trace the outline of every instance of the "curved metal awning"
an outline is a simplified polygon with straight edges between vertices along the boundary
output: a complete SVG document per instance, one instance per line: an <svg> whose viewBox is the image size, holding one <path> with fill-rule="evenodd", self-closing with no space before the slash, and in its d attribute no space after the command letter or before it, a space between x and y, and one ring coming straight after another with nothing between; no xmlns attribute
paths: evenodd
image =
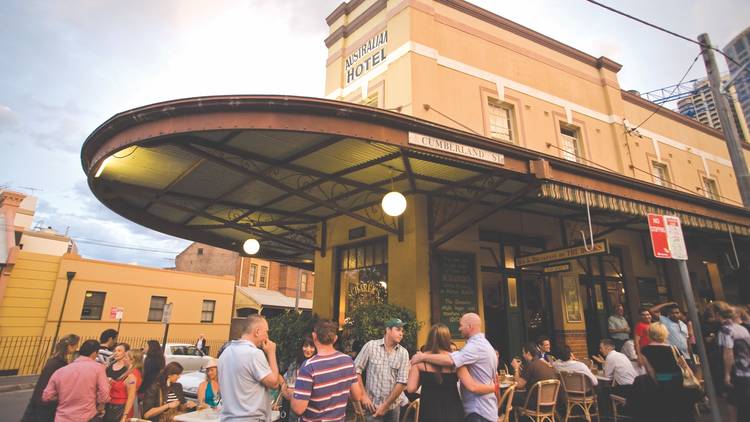
<svg viewBox="0 0 750 422"><path fill-rule="evenodd" d="M746 228L750 226L750 215L746 210L669 190L596 169L396 113L349 103L310 98L270 96L225 96L184 99L146 106L115 115L92 133L82 148L82 164L92 191L109 208L135 222L168 234L238 251L246 238L254 237L263 241L259 257L304 265L311 264L315 251L325 250L325 239L318 235L318 224L341 214L397 235L403 229L398 220L383 215L379 205L383 195L393 189L405 194L424 193L459 204L453 210L483 207L485 215L503 207L553 214L556 205L548 203L554 192L541 189L549 180L579 188L597 190L629 198L634 191L648 203L698 216L712 210L716 220ZM408 142L414 133L450 143L449 147L435 148ZM481 158L479 151L503 156L504 164Z"/></svg>

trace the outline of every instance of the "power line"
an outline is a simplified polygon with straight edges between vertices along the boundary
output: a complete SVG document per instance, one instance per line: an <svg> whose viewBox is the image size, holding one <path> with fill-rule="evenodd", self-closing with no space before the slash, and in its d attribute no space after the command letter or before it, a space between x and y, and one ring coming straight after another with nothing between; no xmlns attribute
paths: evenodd
<svg viewBox="0 0 750 422"><path fill-rule="evenodd" d="M675 87L672 91L668 96L672 96L683 82L695 64L702 53L698 53L695 57L690 65L678 83L674 85ZM635 127L631 129L626 127L626 133L631 133L635 131L639 128L649 120L663 108L665 103L659 103L656 108L648 117Z"/></svg>
<svg viewBox="0 0 750 422"><path fill-rule="evenodd" d="M672 31L652 23L646 21L606 5L594 0L584 0L586 1L620 15L636 21L643 24L681 39L702 47L704 46L698 41ZM739 63L732 57L725 53L720 49L710 46L705 46L717 52L736 65L741 67L742 65Z"/></svg>

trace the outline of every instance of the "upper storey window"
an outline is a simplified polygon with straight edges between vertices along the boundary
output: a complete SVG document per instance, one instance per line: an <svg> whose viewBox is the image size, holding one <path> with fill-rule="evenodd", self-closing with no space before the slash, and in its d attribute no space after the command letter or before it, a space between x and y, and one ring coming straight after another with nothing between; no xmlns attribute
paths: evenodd
<svg viewBox="0 0 750 422"><path fill-rule="evenodd" d="M561 125L560 129L561 139L562 158L574 162L578 162L581 155L580 140L580 131L577 127L571 126L565 126Z"/></svg>
<svg viewBox="0 0 750 422"><path fill-rule="evenodd" d="M668 168L666 164L660 163L656 161L652 162L653 174L653 179L654 183L660 186L666 187L670 187L671 183L669 176Z"/></svg>
<svg viewBox="0 0 750 422"><path fill-rule="evenodd" d="M513 143L512 110L511 106L505 104L490 98L488 101L488 107L489 133L490 137L501 141Z"/></svg>
<svg viewBox="0 0 750 422"><path fill-rule="evenodd" d="M704 192L706 197L713 200L718 201L720 200L720 196L717 183L715 180L707 177L703 177Z"/></svg>

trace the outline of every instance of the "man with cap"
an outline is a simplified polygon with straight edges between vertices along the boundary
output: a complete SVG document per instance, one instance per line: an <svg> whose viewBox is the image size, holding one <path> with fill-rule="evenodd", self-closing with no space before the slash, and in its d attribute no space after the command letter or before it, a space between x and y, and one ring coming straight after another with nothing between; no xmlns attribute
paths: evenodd
<svg viewBox="0 0 750 422"><path fill-rule="evenodd" d="M371 413L366 416L366 421L399 422L400 406L407 403L402 393L407 383L409 368L409 358L407 350L399 344L403 337L403 328L404 324L399 318L391 318L385 322L385 334L383 338L367 342L355 359L355 369L359 383L363 386L362 406ZM362 375L364 370L367 382L363 384Z"/></svg>

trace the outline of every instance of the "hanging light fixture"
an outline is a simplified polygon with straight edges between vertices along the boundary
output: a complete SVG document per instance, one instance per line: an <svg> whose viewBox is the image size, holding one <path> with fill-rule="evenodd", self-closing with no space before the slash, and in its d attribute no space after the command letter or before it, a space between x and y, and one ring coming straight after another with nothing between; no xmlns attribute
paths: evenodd
<svg viewBox="0 0 750 422"><path fill-rule="evenodd" d="M254 255L259 251L260 247L258 240L252 238L246 240L243 245L243 250L246 254L250 255Z"/></svg>
<svg viewBox="0 0 750 422"><path fill-rule="evenodd" d="M106 167L112 159L115 156L111 155L104 159L104 160L99 167L96 173L95 174L94 178L96 178L100 177Z"/></svg>
<svg viewBox="0 0 750 422"><path fill-rule="evenodd" d="M391 178L391 191L384 196L381 203L383 209L386 214L393 217L398 217L405 212L407 205L406 198L399 192L395 191L392 174L393 170L394 169L390 168Z"/></svg>

